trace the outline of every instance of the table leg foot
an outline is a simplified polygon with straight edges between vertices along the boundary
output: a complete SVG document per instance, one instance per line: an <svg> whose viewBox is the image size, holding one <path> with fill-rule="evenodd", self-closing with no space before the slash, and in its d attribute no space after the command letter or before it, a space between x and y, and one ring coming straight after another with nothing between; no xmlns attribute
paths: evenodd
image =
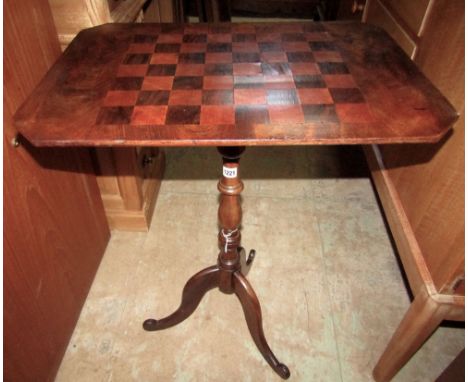
<svg viewBox="0 0 468 382"><path fill-rule="evenodd" d="M219 280L219 270L218 266L211 266L199 272L190 278L183 289L181 303L179 307L175 312L168 316L159 320L153 319L148 319L144 321L143 326L144 330L149 331L153 331L162 330L176 325L188 318L195 310L199 304L206 292L218 286Z"/></svg>
<svg viewBox="0 0 468 382"><path fill-rule="evenodd" d="M241 267L241 271L244 276L247 276L248 272L249 272L256 255L256 251L251 249L247 258L245 248L239 247L239 254Z"/></svg>
<svg viewBox="0 0 468 382"><path fill-rule="evenodd" d="M259 301L252 287L245 277L240 272L233 273L234 291L240 301L243 308L248 327L252 337L259 350L267 362L280 377L287 380L291 374L287 366L279 362L271 350L267 342L263 331L261 310Z"/></svg>

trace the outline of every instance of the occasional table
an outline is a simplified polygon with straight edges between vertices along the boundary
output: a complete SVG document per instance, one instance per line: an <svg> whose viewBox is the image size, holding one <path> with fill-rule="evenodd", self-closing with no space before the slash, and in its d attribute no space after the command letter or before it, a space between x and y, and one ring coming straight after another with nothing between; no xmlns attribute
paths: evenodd
<svg viewBox="0 0 468 382"><path fill-rule="evenodd" d="M181 305L173 314L161 319L148 319L142 324L146 331L161 330L178 324L192 314L207 291L217 287L224 293L237 295L243 308L250 333L260 352L278 375L285 379L291 375L288 367L279 362L269 347L263 332L260 304L246 276L256 252L247 254L241 246L240 222L241 214L240 195L244 186L239 176L239 159L246 146L262 145L381 144L437 142L449 129L457 117L456 111L419 71L385 32L374 27L354 22L310 23L254 24L109 24L81 31L17 113L15 117L16 126L27 139L38 146L217 146L223 159L222 176L218 184L220 193L219 220L219 252L217 263L195 274L184 286Z"/></svg>

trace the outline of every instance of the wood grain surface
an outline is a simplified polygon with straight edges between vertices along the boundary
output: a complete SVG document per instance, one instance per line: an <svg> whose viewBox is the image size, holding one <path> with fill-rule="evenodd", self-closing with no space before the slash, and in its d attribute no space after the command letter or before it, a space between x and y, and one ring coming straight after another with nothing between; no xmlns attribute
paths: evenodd
<svg viewBox="0 0 468 382"><path fill-rule="evenodd" d="M86 149L35 148L20 138L20 145L14 148L10 143L16 132L13 125L13 114L60 54L59 44L47 0L30 0L18 2L10 0L4 2L5 17L4 98L4 124L3 147L4 171L4 254L3 258L4 272L4 358L3 381L53 381L109 238L109 233L96 181L91 169L89 157Z"/></svg>
<svg viewBox="0 0 468 382"><path fill-rule="evenodd" d="M435 142L445 134L458 115L448 102L383 31L375 27L352 22L348 23L223 24L178 25L174 24L110 24L82 31L16 115L16 126L34 145L139 146L192 146L397 143L406 142Z"/></svg>

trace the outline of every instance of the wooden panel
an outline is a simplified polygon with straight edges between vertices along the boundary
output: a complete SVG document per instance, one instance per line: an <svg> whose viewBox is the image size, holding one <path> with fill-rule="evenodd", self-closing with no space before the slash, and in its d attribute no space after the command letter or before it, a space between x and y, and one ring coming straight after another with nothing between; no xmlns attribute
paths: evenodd
<svg viewBox="0 0 468 382"><path fill-rule="evenodd" d="M382 0L384 3L389 5L390 7L398 12L398 14L408 26L416 35L421 35L419 33L426 11L431 0Z"/></svg>
<svg viewBox="0 0 468 382"><path fill-rule="evenodd" d="M141 210L143 204L142 183L142 179L140 170L136 164L135 157L135 148L113 148L113 154L119 188L126 209L131 210Z"/></svg>
<svg viewBox="0 0 468 382"><path fill-rule="evenodd" d="M44 0L29 0L19 2L8 0L4 2L5 19L4 40L4 92L4 215L4 381L53 381L55 375L108 240L109 233L95 178L92 174L88 150L42 149L33 148L23 140L21 146L14 148L8 143L15 132L12 122L12 115L61 52L48 3Z"/></svg>
<svg viewBox="0 0 468 382"><path fill-rule="evenodd" d="M95 155L95 167L98 174L97 178L109 225L113 229L133 231L148 231L164 172L164 153L156 147L132 148L114 150L110 148L99 148L93 151Z"/></svg>
<svg viewBox="0 0 468 382"><path fill-rule="evenodd" d="M395 19L388 10L388 9L381 4L379 0L369 0L369 3L366 16L366 21L370 23L384 28L406 53L411 58L416 51L416 44L407 33Z"/></svg>
<svg viewBox="0 0 468 382"><path fill-rule="evenodd" d="M107 2L106 0L81 0L77 1L59 0L48 0L52 9L54 21L58 32L59 40L63 49L71 42L76 34L83 29L112 21Z"/></svg>
<svg viewBox="0 0 468 382"><path fill-rule="evenodd" d="M464 273L464 49L464 26L463 1L436 2L416 61L423 71L442 91L461 113L461 117L454 127L453 133L443 144L436 147L380 147L387 168L396 188L438 290L445 291L449 290L454 282Z"/></svg>

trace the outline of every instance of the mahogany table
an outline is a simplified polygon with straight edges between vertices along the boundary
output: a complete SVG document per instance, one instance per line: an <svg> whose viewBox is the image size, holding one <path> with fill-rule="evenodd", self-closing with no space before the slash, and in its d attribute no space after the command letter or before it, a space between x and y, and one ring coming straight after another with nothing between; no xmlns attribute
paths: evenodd
<svg viewBox="0 0 468 382"><path fill-rule="evenodd" d="M16 127L29 141L38 146L218 146L223 159L223 174L218 184L221 195L219 210L219 252L217 264L203 270L192 277L184 287L181 305L172 315L158 320L148 319L142 324L146 331L160 330L176 325L193 313L205 293L215 287L228 294L236 293L242 305L249 330L259 350L275 372L285 379L290 375L288 368L278 361L268 345L263 332L260 305L253 289L245 277L254 257L254 250L247 257L240 245L241 237L239 228L241 220L240 194L243 188L238 171L240 157L246 145L284 145L422 143L436 142L447 132L457 117L455 110L418 70L397 45L381 30L364 24L344 22L340 23L238 24L109 24L82 31L58 60L15 116Z"/></svg>

